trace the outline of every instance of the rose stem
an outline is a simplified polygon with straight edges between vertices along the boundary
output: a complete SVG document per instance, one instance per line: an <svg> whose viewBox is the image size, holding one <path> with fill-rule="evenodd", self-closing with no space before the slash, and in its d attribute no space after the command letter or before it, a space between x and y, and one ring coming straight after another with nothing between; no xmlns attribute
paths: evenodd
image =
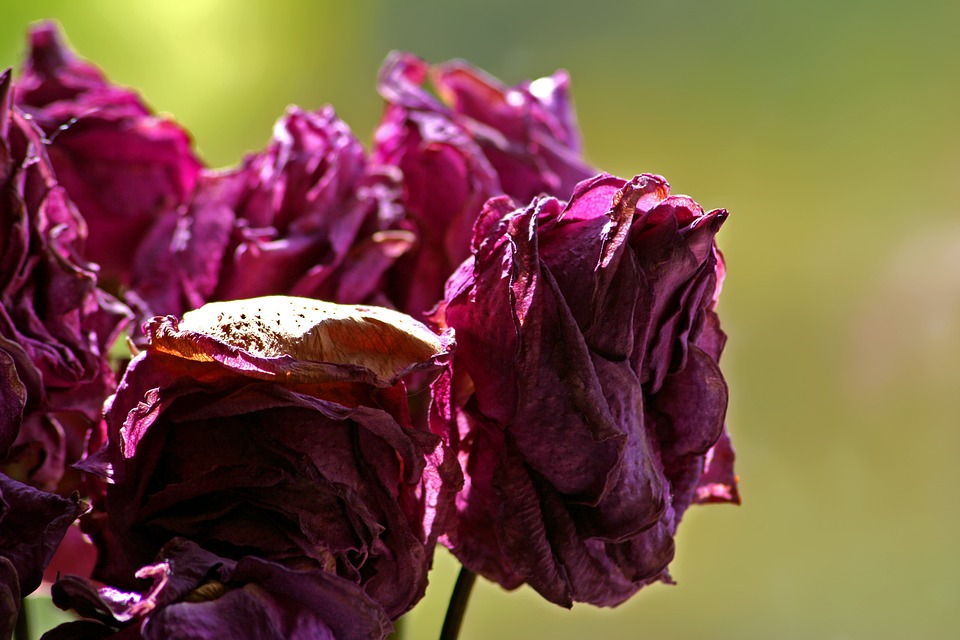
<svg viewBox="0 0 960 640"><path fill-rule="evenodd" d="M471 592L476 579L476 574L462 566L454 587L441 631L440 640L457 640Z"/></svg>
<svg viewBox="0 0 960 640"><path fill-rule="evenodd" d="M15 640L30 640L29 628L27 612L26 608L27 604L25 599L22 600L17 621L15 626L14 635Z"/></svg>

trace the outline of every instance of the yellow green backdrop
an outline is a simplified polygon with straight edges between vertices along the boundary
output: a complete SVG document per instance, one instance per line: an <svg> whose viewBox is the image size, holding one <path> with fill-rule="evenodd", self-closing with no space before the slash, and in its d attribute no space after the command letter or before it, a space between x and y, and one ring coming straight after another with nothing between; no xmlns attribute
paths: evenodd
<svg viewBox="0 0 960 640"><path fill-rule="evenodd" d="M273 122L290 102L312 109L331 102L363 140L368 140L382 107L373 85L379 64L389 49L408 49L434 62L462 56L510 83L565 67L569 71L590 161L620 176L650 171L667 175L676 193L689 193L707 208L725 206L733 214L718 237L730 268L720 312L730 339L723 363L732 390L729 423L738 451L744 506L700 507L689 513L679 533L674 587L656 585L616 610L556 609L525 588L513 593L480 583L466 620L463 638L867 639L956 637L960 612L960 363L960 2L678 0L442 2L438 0L267 1L215 0L32 0L0 8L0 65L19 65L29 22L56 17L81 55L102 66L113 80L140 89L148 102L187 126L210 165L228 165L267 142ZM434 638L455 573L455 563L441 551L427 598L409 617L408 638Z"/></svg>

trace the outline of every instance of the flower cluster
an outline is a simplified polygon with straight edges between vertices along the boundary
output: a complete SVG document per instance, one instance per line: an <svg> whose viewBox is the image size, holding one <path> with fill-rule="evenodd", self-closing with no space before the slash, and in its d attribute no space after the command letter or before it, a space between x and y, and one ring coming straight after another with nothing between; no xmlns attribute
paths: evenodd
<svg viewBox="0 0 960 640"><path fill-rule="evenodd" d="M61 573L52 588L55 604L82 617L49 633L50 638L382 638L424 595L436 543L447 545L466 569L511 589L526 583L552 603L615 606L654 581L668 581L678 523L691 503L740 502L726 423L727 387L718 365L725 338L715 312L725 267L714 238L728 213L705 210L651 173L624 180L595 170L584 161L565 72L508 87L461 61L432 66L408 53L390 54L377 82L386 107L368 151L329 105L312 111L290 106L264 149L226 170L209 169L193 151L188 133L67 50L54 25L42 24L30 33L30 54L15 84L9 71L0 76L0 612L0 640L11 636L22 598L39 587L45 568ZM92 570L50 560L77 525L90 542L76 553Z"/></svg>

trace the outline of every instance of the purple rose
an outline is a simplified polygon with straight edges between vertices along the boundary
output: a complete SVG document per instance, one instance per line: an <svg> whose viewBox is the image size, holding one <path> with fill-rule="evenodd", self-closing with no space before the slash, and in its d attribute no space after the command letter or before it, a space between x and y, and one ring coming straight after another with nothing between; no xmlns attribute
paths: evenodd
<svg viewBox="0 0 960 640"><path fill-rule="evenodd" d="M558 71L551 76L523 82L513 87L507 87L496 79L462 61L453 61L438 66L434 71L433 80L438 93L449 103L463 125L477 142L497 172L505 193L525 203L541 193L561 197L572 192L577 183L597 173L582 160L580 134L569 93L569 75L564 71Z"/></svg>
<svg viewBox="0 0 960 640"><path fill-rule="evenodd" d="M295 639L366 640L384 638L392 628L383 610L354 583L319 569L293 569L252 556L245 556L237 560L221 557L181 538L175 538L161 549L156 562L137 570L137 577L150 583L146 590L125 592L111 587L97 587L90 581L68 576L57 582L51 590L55 604L64 609L73 609L88 619L64 624L45 635L48 640L103 638L140 638L144 640L174 638L214 639L227 637L273 640Z"/></svg>
<svg viewBox="0 0 960 640"><path fill-rule="evenodd" d="M183 317L154 318L145 327L149 347L132 361L106 413L110 443L87 464L111 475L106 501L110 532L126 558L105 558L97 577L122 587L124 573L151 562L162 545L180 535L223 557L237 559L251 555L298 570L325 570L361 586L394 620L422 597L435 543L448 526L461 471L438 437L410 423L403 378L416 372L435 370L447 357L447 343L424 326L393 310L370 307L348 307L303 299L278 296L205 305Z"/></svg>
<svg viewBox="0 0 960 640"><path fill-rule="evenodd" d="M31 48L17 89L16 102L41 128L46 136L47 150L59 180L86 220L90 230L84 256L102 266L106 279L125 280L140 237L161 213L175 209L189 197L199 177L201 163L192 151L190 138L185 131L173 123L154 115L135 92L110 84L97 68L76 58L64 45L54 24L44 23L34 28L30 35Z"/></svg>
<svg viewBox="0 0 960 640"><path fill-rule="evenodd" d="M487 199L504 193L525 201L538 194L565 195L580 181L595 173L580 160L579 134L567 94L568 81L564 72L509 88L462 62L452 62L432 69L422 60L408 53L393 53L385 60L377 87L388 104L375 136L372 157L378 164L398 167L403 175L403 205L418 237L416 251L401 259L391 275L389 290L399 307L415 316L431 308L442 296L443 282L468 255L473 223ZM430 78L437 92L451 104L444 104L431 95L425 85Z"/></svg>
<svg viewBox="0 0 960 640"><path fill-rule="evenodd" d="M496 173L468 132L452 119L452 113L430 96L421 86L428 70L425 62L406 54L393 54L385 63L380 73L379 90L387 101L386 111L377 129L371 154L375 163L399 168L403 177L403 207L417 237L416 251L401 259L391 274L389 287L390 295L399 308L417 317L434 306L442 295L443 284L451 272L467 257L473 222L488 198L502 193Z"/></svg>
<svg viewBox="0 0 960 640"><path fill-rule="evenodd" d="M12 88L9 71L0 76L0 244L0 452L0 470L18 480L67 495L77 488L78 475L66 468L81 457L89 430L99 423L102 402L115 389L115 379L106 359L107 350L129 320L129 310L98 288L96 267L80 260L78 254L87 234L85 225L62 187L57 183L39 131L11 101Z"/></svg>
<svg viewBox="0 0 960 640"><path fill-rule="evenodd" d="M178 315L209 302L278 294L300 295L349 303L380 301L382 275L413 242L412 234L397 227L396 178L369 168L361 144L329 106L311 113L292 106L275 126L273 139L263 152L249 156L239 168L223 172L206 172L187 208L164 217L142 243L135 265L130 299L149 314Z"/></svg>
<svg viewBox="0 0 960 640"><path fill-rule="evenodd" d="M43 572L71 524L76 519L83 509L77 497L65 498L39 490L11 479L0 472L0 638L11 638L19 612L21 599L39 587Z"/></svg>
<svg viewBox="0 0 960 640"><path fill-rule="evenodd" d="M695 501L739 501L732 472L733 454L723 428L728 392L717 363L724 341L714 309L724 267L713 238L727 214L722 210L706 213L687 196L668 196L669 185L659 176L641 175L628 182L605 174L580 183L567 204L547 197L519 209L507 197L489 201L476 224L471 258L450 278L438 321L456 330L457 349L451 368L434 383L434 429L445 429L451 445L458 449L465 476L464 490L458 497L459 525L447 541L464 566L510 589L526 582L552 602L566 606L576 601L608 606L619 604L649 582L670 579L666 569L674 554L673 536L684 510Z"/></svg>

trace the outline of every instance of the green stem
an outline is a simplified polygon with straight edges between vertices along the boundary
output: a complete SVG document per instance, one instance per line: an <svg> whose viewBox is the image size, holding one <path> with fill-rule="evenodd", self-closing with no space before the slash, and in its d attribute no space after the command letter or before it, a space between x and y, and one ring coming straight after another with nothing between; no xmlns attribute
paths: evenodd
<svg viewBox="0 0 960 640"><path fill-rule="evenodd" d="M476 574L462 566L453 590L444 621L439 640L457 640L473 586L476 580Z"/></svg>
<svg viewBox="0 0 960 640"><path fill-rule="evenodd" d="M26 599L22 600L14 632L14 640L31 640L29 628Z"/></svg>

